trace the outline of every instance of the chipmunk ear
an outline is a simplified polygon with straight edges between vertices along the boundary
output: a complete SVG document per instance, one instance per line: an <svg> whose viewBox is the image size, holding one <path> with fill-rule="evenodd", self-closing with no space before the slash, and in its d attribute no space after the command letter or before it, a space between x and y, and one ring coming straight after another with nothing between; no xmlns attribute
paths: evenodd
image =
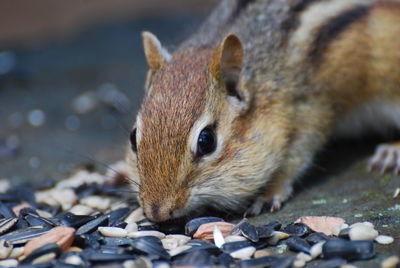
<svg viewBox="0 0 400 268"><path fill-rule="evenodd" d="M160 42L157 38L156 36L149 32L145 31L143 32L142 33L142 37L144 49L145 54L147 62L149 66L152 70L158 70L162 68L165 63L166 63L170 60L171 56L166 49L163 48Z"/></svg>
<svg viewBox="0 0 400 268"><path fill-rule="evenodd" d="M223 39L216 49L211 60L209 64L209 71L212 76L218 81L222 81L224 83L226 91L229 96L234 96L241 102L241 106L247 106L248 98L247 94L243 90L239 90L239 83L240 75L244 62L244 52L243 47L240 40L236 35L230 34Z"/></svg>

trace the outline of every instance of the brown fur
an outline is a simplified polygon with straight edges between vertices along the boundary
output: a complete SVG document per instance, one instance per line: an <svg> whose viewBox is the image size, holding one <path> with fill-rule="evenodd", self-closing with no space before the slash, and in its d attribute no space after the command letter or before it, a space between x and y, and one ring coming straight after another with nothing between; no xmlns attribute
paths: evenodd
<svg viewBox="0 0 400 268"><path fill-rule="evenodd" d="M186 139L191 128L204 109L204 97L208 82L205 78L206 64L210 54L207 50L183 50L175 54L170 63L154 75L153 82L150 86L152 95L144 100L141 115L143 122L142 139L138 147L139 173L142 179L141 186L142 198L154 200L154 202L163 202L164 194L170 191L178 191L183 184L177 185L175 179L186 151L186 144L181 141ZM186 195L177 195L179 201L176 205L177 209L184 204Z"/></svg>
<svg viewBox="0 0 400 268"><path fill-rule="evenodd" d="M144 39L146 55L150 68L147 93L138 117L138 154L128 153L128 158L140 183L140 200L148 217L153 220L160 221L184 215L207 205L221 209L242 210L255 201L248 211L257 215L266 202L271 202L271 209L276 211L291 194L293 182L309 167L315 154L338 129L352 130L353 117L360 121L364 114L356 114L376 100L400 104L400 52L400 2L362 1L283 0L279 1L256 0L252 1L223 0L200 30L177 50L170 61L154 38ZM215 151L200 158L196 156L197 137L202 128L210 125L215 126L217 145ZM383 111L387 122L396 116Z"/></svg>

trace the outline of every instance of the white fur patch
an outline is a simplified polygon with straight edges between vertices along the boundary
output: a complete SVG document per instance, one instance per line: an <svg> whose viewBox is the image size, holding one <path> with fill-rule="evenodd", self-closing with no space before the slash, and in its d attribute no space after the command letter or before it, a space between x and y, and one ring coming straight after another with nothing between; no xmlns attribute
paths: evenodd
<svg viewBox="0 0 400 268"><path fill-rule="evenodd" d="M140 142L142 137L142 120L140 114L137 116L136 125L136 143L138 146Z"/></svg>
<svg viewBox="0 0 400 268"><path fill-rule="evenodd" d="M189 137L190 151L194 154L196 154L197 150L197 145L199 136L202 130L206 127L214 123L213 119L211 114L210 114L206 112L205 113L201 118L197 120L193 126ZM209 160L218 156L221 152L223 143L223 139L222 135L218 135L218 131L215 133L217 137L217 145L216 150L212 153L208 155L203 157L205 160Z"/></svg>
<svg viewBox="0 0 400 268"><path fill-rule="evenodd" d="M348 116L343 120L336 122L335 128L334 135L341 136L355 136L360 134L367 129L371 129L380 133L385 133L388 128L392 128L394 127L400 129L400 100L394 101L389 101L380 99L376 99L358 109Z"/></svg>

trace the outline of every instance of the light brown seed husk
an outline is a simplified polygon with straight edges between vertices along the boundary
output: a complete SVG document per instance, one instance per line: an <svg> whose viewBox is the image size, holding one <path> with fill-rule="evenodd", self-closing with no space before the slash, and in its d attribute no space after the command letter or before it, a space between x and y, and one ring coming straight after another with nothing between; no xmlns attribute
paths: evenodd
<svg viewBox="0 0 400 268"><path fill-rule="evenodd" d="M214 237L213 235L214 227L215 226L217 226L223 235L224 237L229 235L234 226L233 224L225 222L210 222L212 223L207 223L200 225L200 226L197 230L193 236L193 238L198 239L200 239L208 241L212 241Z"/></svg>
<svg viewBox="0 0 400 268"><path fill-rule="evenodd" d="M332 230L336 227L340 226L345 223L345 219L337 217L321 216L304 216L299 218L296 222L299 222L305 224L312 230L316 232L322 232L329 236L333 234Z"/></svg>
<svg viewBox="0 0 400 268"><path fill-rule="evenodd" d="M57 243L63 250L67 250L71 245L74 239L75 235L75 229L70 227L59 226L52 229L45 234L29 241L25 246L24 251L25 256L29 255L32 251L48 243Z"/></svg>

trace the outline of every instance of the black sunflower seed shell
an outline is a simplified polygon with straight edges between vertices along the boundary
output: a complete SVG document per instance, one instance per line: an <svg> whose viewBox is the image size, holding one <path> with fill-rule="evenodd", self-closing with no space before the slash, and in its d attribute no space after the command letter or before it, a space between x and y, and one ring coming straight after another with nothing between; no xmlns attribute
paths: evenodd
<svg viewBox="0 0 400 268"><path fill-rule="evenodd" d="M5 240L14 245L18 244L22 244L27 242L46 233L50 230L50 228L36 227L29 227L27 228L21 229L8 233L4 235L0 236L0 240Z"/></svg>
<svg viewBox="0 0 400 268"><path fill-rule="evenodd" d="M336 258L342 258L348 260L366 260L371 258L375 256L373 242L369 241L350 241L342 239L333 239L328 241L323 245L322 252L325 259Z"/></svg>
<svg viewBox="0 0 400 268"><path fill-rule="evenodd" d="M114 226L117 222L122 220L128 216L131 211L131 209L127 207L125 208L121 208L113 211L109 213L108 212L109 218L109 224L110 226Z"/></svg>
<svg viewBox="0 0 400 268"><path fill-rule="evenodd" d="M76 234L77 235L85 234L91 232L96 229L97 229L98 226L106 226L108 225L108 221L109 215L103 215L91 221L86 223L78 228Z"/></svg>
<svg viewBox="0 0 400 268"><path fill-rule="evenodd" d="M19 218L2 218L4 219L0 219L0 235L3 234L9 230L17 223L18 219Z"/></svg>
<svg viewBox="0 0 400 268"><path fill-rule="evenodd" d="M36 210L32 208L28 207L26 208L21 209L19 215L21 215L25 217L26 216L31 215L35 216L39 216Z"/></svg>
<svg viewBox="0 0 400 268"><path fill-rule="evenodd" d="M60 224L66 226L76 228L78 228L87 223L96 219L96 217L95 216L83 215L75 215L69 212L67 212L62 214L57 217L60 221Z"/></svg>
<svg viewBox="0 0 400 268"><path fill-rule="evenodd" d="M3 193L1 194L0 195L0 201L10 202L11 201L20 201L19 197L16 195L12 193Z"/></svg>
<svg viewBox="0 0 400 268"><path fill-rule="evenodd" d="M183 266L206 267L215 265L217 262L216 258L206 250L195 250L197 251L192 251L177 258L174 263L174 266L178 267Z"/></svg>
<svg viewBox="0 0 400 268"><path fill-rule="evenodd" d="M26 222L30 225L28 226L40 226L44 227L51 228L56 226L57 225L50 220L39 216L30 215L28 215L24 217Z"/></svg>
<svg viewBox="0 0 400 268"><path fill-rule="evenodd" d="M289 256L283 256L285 257L280 257L277 262L271 265L270 267L273 268L290 268L292 267L294 262L294 258Z"/></svg>
<svg viewBox="0 0 400 268"><path fill-rule="evenodd" d="M60 256L62 252L61 248L55 243L49 243L37 249L36 249L33 251L21 261L21 264L27 264L31 263L36 259L46 254L53 253L57 256L56 257Z"/></svg>
<svg viewBox="0 0 400 268"><path fill-rule="evenodd" d="M132 244L133 239L124 237L105 237L102 239L102 243L105 245L112 246L128 246Z"/></svg>
<svg viewBox="0 0 400 268"><path fill-rule="evenodd" d="M11 208L7 206L4 202L0 202L0 215L1 215L6 218L12 218L16 217L15 213L13 212Z"/></svg>
<svg viewBox="0 0 400 268"><path fill-rule="evenodd" d="M224 267L231 267L234 262L235 264L235 260L230 254L226 253L221 253L217 258L217 260L218 264Z"/></svg>
<svg viewBox="0 0 400 268"><path fill-rule="evenodd" d="M128 248L125 248L120 246L116 246L102 245L99 250L98 252L105 253L123 254L125 254L129 253L129 252Z"/></svg>
<svg viewBox="0 0 400 268"><path fill-rule="evenodd" d="M259 239L263 239L271 237L273 232L276 231L273 228L265 226L257 226L256 229L257 233L259 237Z"/></svg>
<svg viewBox="0 0 400 268"><path fill-rule="evenodd" d="M348 239L349 239L349 233L351 229L352 228L345 228L341 230L340 231L338 235L339 238Z"/></svg>
<svg viewBox="0 0 400 268"><path fill-rule="evenodd" d="M306 268L337 268L342 266L343 265L347 264L347 261L343 259L339 258L332 258L334 259L326 260L318 260L312 263L307 265Z"/></svg>
<svg viewBox="0 0 400 268"><path fill-rule="evenodd" d="M93 262L102 262L119 261L123 261L136 258L134 255L130 254L121 254L109 253L93 252L95 253L91 253L86 256L85 256L88 261Z"/></svg>
<svg viewBox="0 0 400 268"><path fill-rule="evenodd" d="M52 261L48 262L44 262L32 264L23 264L19 263L18 268L51 268L56 267L58 268L60 266L56 266L57 261ZM63 267L62 265L61 267Z"/></svg>
<svg viewBox="0 0 400 268"><path fill-rule="evenodd" d="M281 229L282 225L280 222L276 221L273 221L265 225L266 227L274 229L275 231L279 231Z"/></svg>
<svg viewBox="0 0 400 268"><path fill-rule="evenodd" d="M243 268L257 268L270 267L274 264L279 260L279 258L275 256L267 256L265 257L258 258L256 259L244 260L237 262L237 266Z"/></svg>
<svg viewBox="0 0 400 268"><path fill-rule="evenodd" d="M156 237L152 236L143 236L145 237L140 237L133 240L132 241L131 245L133 249L137 252L142 253L149 255L154 255L159 257L163 259L170 259L170 256L168 252L164 249L162 245L161 240Z"/></svg>
<svg viewBox="0 0 400 268"><path fill-rule="evenodd" d="M302 223L292 223L283 228L283 230L282 231L292 236L297 236L302 237L310 232L308 226Z"/></svg>
<svg viewBox="0 0 400 268"><path fill-rule="evenodd" d="M285 240L286 245L288 246L290 250L297 252L301 252L308 253L309 255L311 246L309 245L307 241L297 236L292 236L294 237L289 237L289 238Z"/></svg>
<svg viewBox="0 0 400 268"><path fill-rule="evenodd" d="M232 229L231 234L235 235L240 234L241 234L245 237L253 242L257 242L259 240L259 236L257 232L256 227L252 225L249 223L247 218L244 218Z"/></svg>
<svg viewBox="0 0 400 268"><path fill-rule="evenodd" d="M62 263L63 262L69 257L72 256L77 256L83 261L84 265L82 266L87 267L89 266L89 263L83 253L84 252L78 252L70 251L68 252L63 252L59 259Z"/></svg>
<svg viewBox="0 0 400 268"><path fill-rule="evenodd" d="M214 255L216 256L220 254L221 252L220 248L219 248L214 245L203 245L201 246L195 246L188 249L175 256L174 258L180 257L181 256L195 251L199 251L203 250L208 252L209 254Z"/></svg>
<svg viewBox="0 0 400 268"><path fill-rule="evenodd" d="M310 234L305 238L307 242L313 245L320 242L327 241L330 239L326 234L321 232L316 232L318 233L312 233Z"/></svg>
<svg viewBox="0 0 400 268"><path fill-rule="evenodd" d="M230 253L235 251L246 247L253 246L253 244L251 241L245 240L243 241L238 241L225 243L223 244L221 249L225 252Z"/></svg>
<svg viewBox="0 0 400 268"><path fill-rule="evenodd" d="M221 218L217 217L201 217L193 219L192 220L185 224L185 234L191 236L196 232L200 225L207 223L214 222L218 222L225 221Z"/></svg>
<svg viewBox="0 0 400 268"><path fill-rule="evenodd" d="M125 227L126 227L128 223L122 220L118 220L120 221L117 221L112 225L109 226L120 228L125 229Z"/></svg>

